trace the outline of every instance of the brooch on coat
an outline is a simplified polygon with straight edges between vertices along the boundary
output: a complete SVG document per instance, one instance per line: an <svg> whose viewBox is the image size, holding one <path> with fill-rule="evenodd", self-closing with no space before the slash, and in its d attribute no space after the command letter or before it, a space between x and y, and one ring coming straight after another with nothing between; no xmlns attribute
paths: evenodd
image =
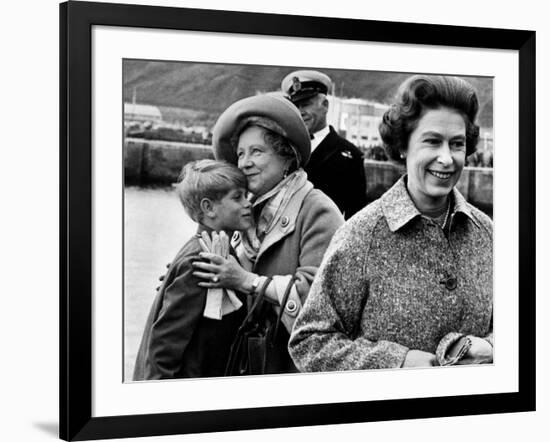
<svg viewBox="0 0 550 442"><path fill-rule="evenodd" d="M341 155L347 158L351 159L353 158L351 152L346 150L341 152Z"/></svg>

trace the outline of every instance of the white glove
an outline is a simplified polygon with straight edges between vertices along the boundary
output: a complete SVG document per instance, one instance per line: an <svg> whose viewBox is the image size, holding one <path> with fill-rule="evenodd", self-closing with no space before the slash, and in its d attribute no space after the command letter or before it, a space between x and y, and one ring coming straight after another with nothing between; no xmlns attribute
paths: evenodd
<svg viewBox="0 0 550 442"><path fill-rule="evenodd" d="M207 292L206 304L204 309L203 316L212 319L221 320L223 316L237 310L243 305L233 290L221 288L210 288ZM199 241L202 251L217 254L227 260L230 248L228 235L223 231L218 232L212 232L212 239L206 231L202 231Z"/></svg>

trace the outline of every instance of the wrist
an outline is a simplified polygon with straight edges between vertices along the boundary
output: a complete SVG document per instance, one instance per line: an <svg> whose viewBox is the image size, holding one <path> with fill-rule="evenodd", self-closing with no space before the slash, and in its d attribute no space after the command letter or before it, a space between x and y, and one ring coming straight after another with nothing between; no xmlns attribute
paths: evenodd
<svg viewBox="0 0 550 442"><path fill-rule="evenodd" d="M262 281L262 277L254 273L249 272L246 278L244 285L244 290L242 290L246 293L251 294L257 293L261 285Z"/></svg>

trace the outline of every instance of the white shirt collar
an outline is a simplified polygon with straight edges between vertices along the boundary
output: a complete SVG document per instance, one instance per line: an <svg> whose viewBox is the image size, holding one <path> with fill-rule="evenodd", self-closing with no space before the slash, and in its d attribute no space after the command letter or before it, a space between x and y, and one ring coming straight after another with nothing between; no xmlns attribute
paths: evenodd
<svg viewBox="0 0 550 442"><path fill-rule="evenodd" d="M330 130L329 125L327 125L322 129L313 134L313 137L311 141L311 152L313 152L319 145L328 134L329 134Z"/></svg>

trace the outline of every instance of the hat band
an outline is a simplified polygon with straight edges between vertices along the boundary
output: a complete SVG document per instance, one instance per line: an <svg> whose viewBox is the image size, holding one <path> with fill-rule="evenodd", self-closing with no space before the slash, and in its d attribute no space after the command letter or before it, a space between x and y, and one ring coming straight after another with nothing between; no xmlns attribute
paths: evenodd
<svg viewBox="0 0 550 442"><path fill-rule="evenodd" d="M328 90L327 86L321 83L314 81L307 81L299 83L300 87L295 89L293 85L290 89L289 94L291 98L295 95L313 92L327 94Z"/></svg>

